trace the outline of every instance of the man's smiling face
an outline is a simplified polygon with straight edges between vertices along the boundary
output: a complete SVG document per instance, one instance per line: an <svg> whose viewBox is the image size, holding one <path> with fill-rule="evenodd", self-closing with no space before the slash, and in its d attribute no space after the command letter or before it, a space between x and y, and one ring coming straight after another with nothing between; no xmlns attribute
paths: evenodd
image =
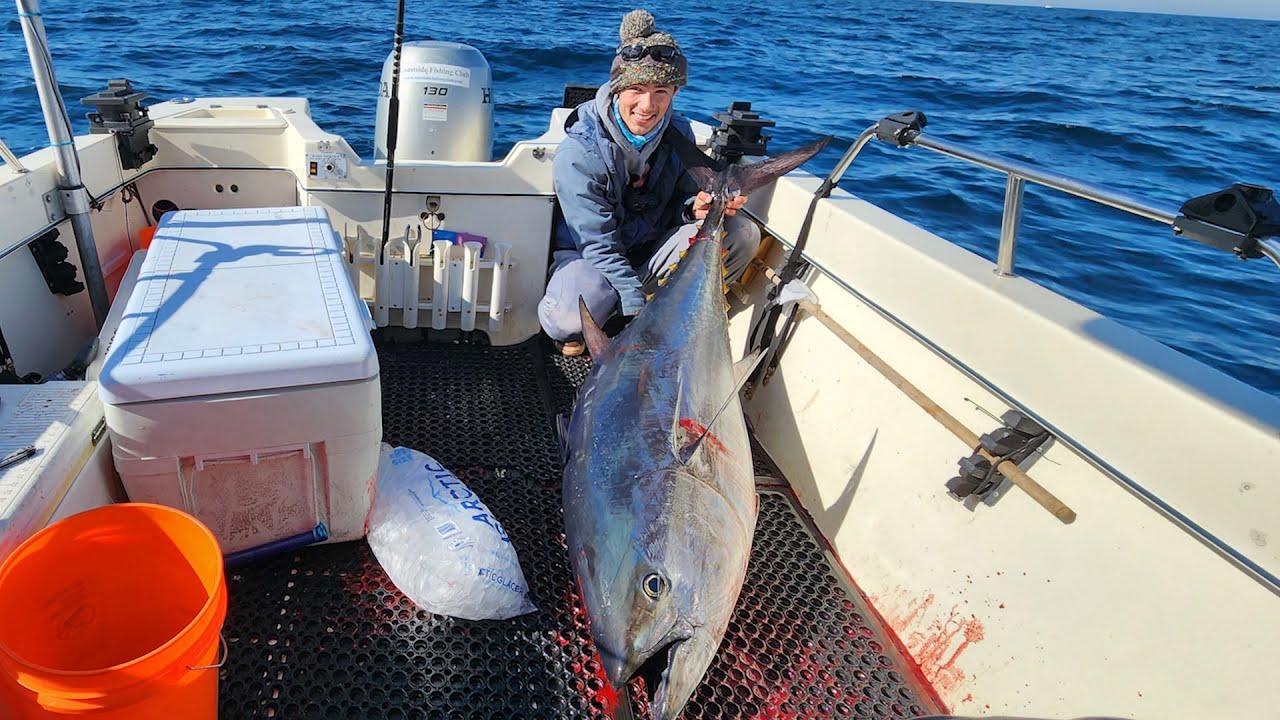
<svg viewBox="0 0 1280 720"><path fill-rule="evenodd" d="M677 89L675 86L646 84L629 86L618 95L618 109L621 117L631 132L636 135L646 135L658 126L669 109Z"/></svg>

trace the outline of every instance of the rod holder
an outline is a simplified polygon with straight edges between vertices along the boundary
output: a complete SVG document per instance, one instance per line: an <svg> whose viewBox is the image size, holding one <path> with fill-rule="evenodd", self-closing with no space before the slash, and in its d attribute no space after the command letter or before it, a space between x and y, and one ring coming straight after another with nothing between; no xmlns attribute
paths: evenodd
<svg viewBox="0 0 1280 720"><path fill-rule="evenodd" d="M509 277L511 245L507 243L495 243L493 275L489 311L489 328L491 332L501 328L505 315L506 293L506 285Z"/></svg>
<svg viewBox="0 0 1280 720"><path fill-rule="evenodd" d="M373 312L375 324L379 327L386 326L389 322L389 300L391 292L391 275L388 264L393 240L388 242L375 253L374 311Z"/></svg>
<svg viewBox="0 0 1280 720"><path fill-rule="evenodd" d="M433 267L432 328L438 330L446 329L449 298L449 258L451 245L448 241L442 240L433 241Z"/></svg>
<svg viewBox="0 0 1280 720"><path fill-rule="evenodd" d="M347 273L361 300L369 305L373 328L394 325L408 329L424 327L442 331L452 325L465 331L476 330L478 317L481 326L491 332L501 330L507 313L514 248L510 243L469 241L456 245L448 239L428 240L407 230L403 238L391 240L379 252L376 239L357 229L356 237L348 237L344 229L342 240ZM429 311L430 319L424 322L418 315ZM431 295L425 300L422 294L429 289ZM401 310L397 319L392 310Z"/></svg>
<svg viewBox="0 0 1280 720"><path fill-rule="evenodd" d="M476 302L480 276L480 256L482 244L472 241L463 244L464 260L462 279L460 313L461 313L460 326L463 331L470 331L475 329L475 321L477 309Z"/></svg>
<svg viewBox="0 0 1280 720"><path fill-rule="evenodd" d="M420 300L421 267L423 258L420 251L425 245L419 236L409 249L408 277L404 288L405 296L402 320L402 326L408 329L414 329L418 327L418 316Z"/></svg>

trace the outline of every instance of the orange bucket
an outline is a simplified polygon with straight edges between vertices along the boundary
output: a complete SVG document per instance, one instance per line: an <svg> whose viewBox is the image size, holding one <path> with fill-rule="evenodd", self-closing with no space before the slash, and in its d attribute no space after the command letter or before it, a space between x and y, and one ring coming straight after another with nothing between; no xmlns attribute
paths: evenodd
<svg viewBox="0 0 1280 720"><path fill-rule="evenodd" d="M26 720L75 716L104 720L217 719L219 637L228 606L221 549L209 529L189 514L159 505L128 503L107 506L75 515L41 530L17 548L0 569L0 718Z"/></svg>

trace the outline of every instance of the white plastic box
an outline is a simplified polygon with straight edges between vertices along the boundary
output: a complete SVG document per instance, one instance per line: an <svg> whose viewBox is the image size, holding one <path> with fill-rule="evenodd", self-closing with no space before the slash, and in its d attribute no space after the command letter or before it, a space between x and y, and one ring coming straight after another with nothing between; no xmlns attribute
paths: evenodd
<svg viewBox="0 0 1280 720"><path fill-rule="evenodd" d="M331 541L351 540L364 536L374 492L381 436L380 386L367 306L355 296L345 269L338 238L321 208L272 208L236 210L181 211L168 215L157 230L98 377L116 466L130 500L175 506L194 514L211 528L228 554L303 535L323 525Z"/></svg>

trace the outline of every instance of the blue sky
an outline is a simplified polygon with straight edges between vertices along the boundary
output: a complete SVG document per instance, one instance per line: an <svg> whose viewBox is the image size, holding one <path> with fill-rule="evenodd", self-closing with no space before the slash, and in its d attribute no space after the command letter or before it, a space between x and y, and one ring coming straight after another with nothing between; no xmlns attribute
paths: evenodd
<svg viewBox="0 0 1280 720"><path fill-rule="evenodd" d="M1066 8L1084 8L1121 11L1154 12L1280 20L1280 0L949 0L962 2L971 1L998 4L1037 5L1049 5Z"/></svg>

